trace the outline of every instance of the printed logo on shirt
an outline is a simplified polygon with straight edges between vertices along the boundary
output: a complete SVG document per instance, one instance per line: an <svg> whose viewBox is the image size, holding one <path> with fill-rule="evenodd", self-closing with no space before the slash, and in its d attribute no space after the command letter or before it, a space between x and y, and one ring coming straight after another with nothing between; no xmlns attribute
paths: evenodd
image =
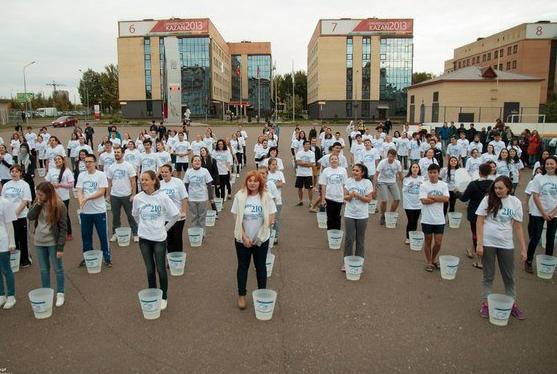
<svg viewBox="0 0 557 374"><path fill-rule="evenodd" d="M13 202L13 201L21 199L23 196L23 189L21 188L11 186L7 188L6 188L4 193L6 198L11 201Z"/></svg>
<svg viewBox="0 0 557 374"><path fill-rule="evenodd" d="M83 192L88 195L94 194L98 189L98 183L95 181L88 180L83 182Z"/></svg>
<svg viewBox="0 0 557 374"><path fill-rule="evenodd" d="M420 191L420 183L412 183L408 185L407 186L405 192L409 194L412 194L419 195Z"/></svg>
<svg viewBox="0 0 557 374"><path fill-rule="evenodd" d="M246 203L244 213L244 219L249 220L259 220L263 217L262 206L253 204Z"/></svg>
<svg viewBox="0 0 557 374"><path fill-rule="evenodd" d="M557 184L551 183L552 182L547 182L543 184L540 189L540 195L549 196L556 196L557 194Z"/></svg>
<svg viewBox="0 0 557 374"><path fill-rule="evenodd" d="M146 204L146 205L142 207L140 211L140 215L143 220L149 221L156 220L161 217L162 212L162 208L160 205L156 204Z"/></svg>
<svg viewBox="0 0 557 374"><path fill-rule="evenodd" d="M127 174L125 169L115 169L113 172L113 180L118 180L125 179Z"/></svg>
<svg viewBox="0 0 557 374"><path fill-rule="evenodd" d="M341 184L344 182L344 178L343 175L339 174L330 174L327 179L327 183L333 185L337 184Z"/></svg>
<svg viewBox="0 0 557 374"><path fill-rule="evenodd" d="M176 194L176 190L173 188L161 188L161 190L165 192L169 198L173 199Z"/></svg>
<svg viewBox="0 0 557 374"><path fill-rule="evenodd" d="M516 211L510 208L506 208L504 207L502 208L501 208L496 217L491 216L493 220L497 222L503 223L507 223L511 221L515 215Z"/></svg>
<svg viewBox="0 0 557 374"><path fill-rule="evenodd" d="M190 185L198 187L204 185L202 184L206 184L204 176L192 175L190 176L188 176L189 182Z"/></svg>
<svg viewBox="0 0 557 374"><path fill-rule="evenodd" d="M430 191L429 191L428 195L433 196L443 196L443 192L440 190L432 190Z"/></svg>

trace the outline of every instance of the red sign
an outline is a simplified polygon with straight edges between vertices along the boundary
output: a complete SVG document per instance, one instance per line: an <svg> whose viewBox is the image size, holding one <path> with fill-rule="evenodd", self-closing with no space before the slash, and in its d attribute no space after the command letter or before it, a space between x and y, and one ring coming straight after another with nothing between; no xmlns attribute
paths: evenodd
<svg viewBox="0 0 557 374"><path fill-rule="evenodd" d="M413 19L391 19L387 20L371 19L362 20L354 29L353 32L371 33L388 34L408 35L412 35L413 31Z"/></svg>
<svg viewBox="0 0 557 374"><path fill-rule="evenodd" d="M179 20L177 19L175 20L161 20L157 22L150 32L153 33L208 33L208 19L183 19Z"/></svg>

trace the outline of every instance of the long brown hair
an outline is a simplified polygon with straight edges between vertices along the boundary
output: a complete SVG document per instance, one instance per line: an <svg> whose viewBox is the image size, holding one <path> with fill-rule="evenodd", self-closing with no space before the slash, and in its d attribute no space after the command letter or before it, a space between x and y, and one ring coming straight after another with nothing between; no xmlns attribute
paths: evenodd
<svg viewBox="0 0 557 374"><path fill-rule="evenodd" d="M487 214L492 213L494 218L496 217L497 213L502 207L502 203L501 198L498 197L495 191L495 186L497 182L503 182L509 193L512 191L512 181L506 176L499 176L494 180L489 189L488 194L488 201Z"/></svg>
<svg viewBox="0 0 557 374"><path fill-rule="evenodd" d="M59 204L61 201L56 193L54 186L49 182L44 181L40 183L35 189L45 194L46 198L46 203L44 204L47 210L47 214L46 215L48 224L52 226L57 224L61 217L61 213L59 208Z"/></svg>

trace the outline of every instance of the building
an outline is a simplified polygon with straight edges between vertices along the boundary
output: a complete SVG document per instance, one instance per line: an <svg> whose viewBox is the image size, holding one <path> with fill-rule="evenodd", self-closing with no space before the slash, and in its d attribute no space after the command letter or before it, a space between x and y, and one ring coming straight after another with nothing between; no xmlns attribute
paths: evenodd
<svg viewBox="0 0 557 374"><path fill-rule="evenodd" d="M169 122L180 122L186 109L190 108L192 117L201 117L222 118L228 110L239 114L241 107L243 115L256 116L259 112L262 117L268 116L271 109L272 69L271 46L270 42L255 42L227 43L209 18L193 19L181 19L173 18L163 20L119 21L118 26L119 30L117 44L118 51L119 95L123 116L129 118L159 119L164 117Z"/></svg>
<svg viewBox="0 0 557 374"><path fill-rule="evenodd" d="M410 86L412 77L413 51L413 19L348 19L341 19L325 19L319 20L309 43L307 67L308 77L308 110L310 118L319 119L345 118L350 119L383 119L387 117L406 115L406 87Z"/></svg>
<svg viewBox="0 0 557 374"><path fill-rule="evenodd" d="M539 106L539 91L543 82L543 78L514 73L495 69L491 66L485 67L471 66L453 71L432 79L408 87L408 105L407 122L411 124L419 123L456 121L461 122L494 122L499 118L506 122L538 122Z"/></svg>
<svg viewBox="0 0 557 374"><path fill-rule="evenodd" d="M556 92L557 78L556 74L557 60L557 23L551 23L547 21L540 21L536 23L524 23L484 38L478 38L475 42L456 48L452 59L445 61L445 73L472 66L478 66L482 67L491 66L494 70L509 71L514 73L530 75L543 78L539 94L540 104L546 104L550 96Z"/></svg>

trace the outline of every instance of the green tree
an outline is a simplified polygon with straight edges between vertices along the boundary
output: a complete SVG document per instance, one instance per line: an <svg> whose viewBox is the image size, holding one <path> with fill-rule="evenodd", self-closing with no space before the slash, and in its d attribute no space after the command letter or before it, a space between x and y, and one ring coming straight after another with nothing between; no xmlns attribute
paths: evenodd
<svg viewBox="0 0 557 374"><path fill-rule="evenodd" d="M80 80L78 88L81 103L85 106L87 106L87 99L88 97L89 109L91 111L92 106L97 103L101 102L102 96L102 92L101 79L100 74L96 72L91 69L87 69L89 70L84 71Z"/></svg>
<svg viewBox="0 0 557 374"><path fill-rule="evenodd" d="M277 92L278 101L291 106L292 88L292 73L287 73L283 75L276 74L273 79ZM295 95L301 99L301 110L307 110L307 76L305 71L298 71L294 73ZM285 102L290 98L289 103Z"/></svg>
<svg viewBox="0 0 557 374"><path fill-rule="evenodd" d="M435 77L435 75L431 73L423 72L414 72L412 75L412 84L416 84L433 78Z"/></svg>
<svg viewBox="0 0 557 374"><path fill-rule="evenodd" d="M542 113L546 115L545 122L548 123L552 123L557 122L557 99L556 97L552 97L548 102L545 107Z"/></svg>
<svg viewBox="0 0 557 374"><path fill-rule="evenodd" d="M105 66L105 70L101 73L99 75L102 96L101 94L102 109L111 112L120 108L118 96L118 70L116 66L112 64L108 64L110 65Z"/></svg>

